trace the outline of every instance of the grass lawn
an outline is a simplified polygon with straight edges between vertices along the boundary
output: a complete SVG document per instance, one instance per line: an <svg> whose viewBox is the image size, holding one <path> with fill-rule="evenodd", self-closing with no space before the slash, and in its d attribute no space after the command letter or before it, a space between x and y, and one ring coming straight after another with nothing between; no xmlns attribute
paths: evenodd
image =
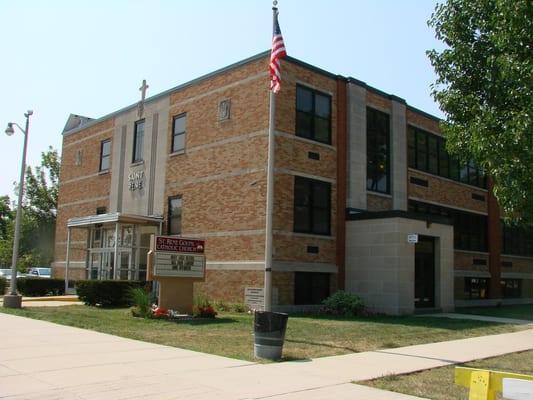
<svg viewBox="0 0 533 400"><path fill-rule="evenodd" d="M454 370L455 366L448 366L406 375L389 376L374 380L358 383L382 389L420 397L438 400L461 399L468 399L468 389L454 384ZM470 367L495 370L533 375L533 351L526 351L467 363L462 365Z"/></svg>
<svg viewBox="0 0 533 400"><path fill-rule="evenodd" d="M284 351L285 360L311 358L434 342L516 331L519 327L476 321L441 318L415 317L368 317L346 318L319 316L291 316L289 318ZM178 347L240 359L253 360L253 314L223 313L216 320L206 321L176 322L132 317L128 309L104 309L88 306L74 305L59 307L31 307L18 310L14 309L0 308L2 312L93 330L139 340Z"/></svg>
<svg viewBox="0 0 533 400"><path fill-rule="evenodd" d="M463 314L471 314L489 316L520 319L527 320L533 320L533 304L525 304L523 305L516 305L493 307L478 307L456 308L455 312Z"/></svg>

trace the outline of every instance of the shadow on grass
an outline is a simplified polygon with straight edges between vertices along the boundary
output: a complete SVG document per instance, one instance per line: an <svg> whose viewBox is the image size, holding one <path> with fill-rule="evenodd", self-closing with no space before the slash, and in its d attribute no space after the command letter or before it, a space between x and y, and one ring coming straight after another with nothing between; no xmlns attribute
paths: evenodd
<svg viewBox="0 0 533 400"><path fill-rule="evenodd" d="M348 322L381 324L388 325L400 325L412 327L417 327L436 328L454 331L458 331L479 328L493 327L505 325L500 323L483 321L454 319L450 318L434 317L404 316L383 316L385 315L367 317L351 316L338 316L309 314L294 314L289 317L289 322L291 318L296 319L309 319L329 321Z"/></svg>
<svg viewBox="0 0 533 400"><path fill-rule="evenodd" d="M307 340L303 340L289 339L285 339L286 342L302 344L313 346L326 347L336 349L344 350L353 353L359 352L359 350L353 348L342 346L338 346L327 343L317 342Z"/></svg>
<svg viewBox="0 0 533 400"><path fill-rule="evenodd" d="M167 321L176 323L181 325L184 324L193 326L204 325L214 325L234 323L239 323L239 321L235 319L226 317L220 318L206 319L198 319L176 320L167 320Z"/></svg>

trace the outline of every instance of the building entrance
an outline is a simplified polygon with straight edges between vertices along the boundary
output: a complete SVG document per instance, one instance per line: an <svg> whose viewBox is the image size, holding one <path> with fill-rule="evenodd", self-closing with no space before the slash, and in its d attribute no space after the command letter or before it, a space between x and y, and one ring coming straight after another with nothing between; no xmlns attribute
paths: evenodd
<svg viewBox="0 0 533 400"><path fill-rule="evenodd" d="M415 292L414 294L415 308L426 308L435 306L435 239L431 237L419 236L418 243L415 244Z"/></svg>

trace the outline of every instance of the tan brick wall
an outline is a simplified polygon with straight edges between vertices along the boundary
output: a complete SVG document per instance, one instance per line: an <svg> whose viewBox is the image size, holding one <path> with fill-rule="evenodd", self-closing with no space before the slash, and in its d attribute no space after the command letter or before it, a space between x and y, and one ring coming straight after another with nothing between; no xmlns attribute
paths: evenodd
<svg viewBox="0 0 533 400"><path fill-rule="evenodd" d="M276 168L280 168L298 171L311 175L332 179L336 179L336 160L337 154L335 150L328 147L292 139L285 137L276 137ZM314 152L319 154L320 160L309 159L308 152Z"/></svg>
<svg viewBox="0 0 533 400"><path fill-rule="evenodd" d="M383 211L392 210L392 198L378 195L371 194L367 194L367 211Z"/></svg>
<svg viewBox="0 0 533 400"><path fill-rule="evenodd" d="M69 218L95 215L97 207L109 207L109 200L111 173L99 174L101 141L111 139L113 133L114 119L110 118L81 131L67 136L63 137L62 157L58 198L58 209L56 225L55 261L65 261L67 232L67 222ZM72 229L70 261L85 261L86 229ZM76 155L81 149L81 164L76 166ZM62 274L62 268L54 267L54 275Z"/></svg>
<svg viewBox="0 0 533 400"><path fill-rule="evenodd" d="M100 149L101 141L111 139L113 134L114 119L111 118L81 131L67 136L63 140L62 157L60 177L62 183L69 180L93 174L98 173L100 164ZM81 149L81 165L76 165L76 153Z"/></svg>
<svg viewBox="0 0 533 400"><path fill-rule="evenodd" d="M263 287L264 271L234 271L206 270L206 282L198 282L194 283L194 293L205 293L211 301L222 301L236 303L244 303L244 292L246 287Z"/></svg>
<svg viewBox="0 0 533 400"><path fill-rule="evenodd" d="M284 272L274 271L272 274L272 284L273 288L276 288L278 294L277 305L289 305L294 303L294 272Z"/></svg>
<svg viewBox="0 0 533 400"><path fill-rule="evenodd" d="M407 109L406 114L407 124L412 124L425 130L435 133L441 133L440 129L439 124L435 119L429 118L419 113L417 113L411 110Z"/></svg>
<svg viewBox="0 0 533 400"><path fill-rule="evenodd" d="M280 136L276 137L276 168L295 172L311 178L318 177L335 180L337 175L337 153L335 148L337 141L337 84L336 80L305 68L301 66L285 62L281 64L284 77L283 87L276 99L276 130L283 132L290 135L295 135L296 119L296 85L300 84L331 95L331 123L332 147L308 141ZM336 245L335 240L321 238L315 235L307 237L299 235L293 235L294 225L294 175L281 172L276 173L275 182L275 197L273 226L275 231L274 240L274 259L281 261L320 262L335 263ZM335 236L336 228L336 183L331 183L331 236ZM307 245L319 246L319 254L307 254ZM320 160L309 159L308 155L310 151L319 153ZM293 286L289 291L293 297ZM286 300L291 301L292 297L287 296Z"/></svg>
<svg viewBox="0 0 533 400"><path fill-rule="evenodd" d="M168 216L168 206L166 199L171 196L181 195L183 203L182 214L182 235L191 234L206 238L206 254L208 261L264 260L264 246L268 112L268 92L267 57L171 94L168 125L167 148L170 153L172 137L172 116L187 113L185 154L172 155L167 159L164 214ZM205 287L212 289L218 284L220 277L228 277L231 286L234 279L239 279L239 271L209 271ZM219 121L218 109L220 100L231 99L230 120ZM227 294L215 292L225 300ZM255 272L247 271L243 278L249 273L255 276Z"/></svg>
<svg viewBox="0 0 533 400"><path fill-rule="evenodd" d="M329 263L334 264L336 259L335 255L336 244L335 240L329 239L322 239L317 236L312 236L308 237L302 236L294 236L278 234L274 234L274 260L283 261L297 261L306 262ZM320 249L318 254L312 254L307 252L307 246L316 246Z"/></svg>
<svg viewBox="0 0 533 400"><path fill-rule="evenodd" d="M432 201L443 205L447 205L485 213L487 212L487 191L476 189L473 187L451 181L417 171L408 170L408 180L412 176L418 178L423 179L428 181L428 187L425 187L408 183L408 194L410 198L415 197L424 201ZM485 197L485 201L473 200L472 195L473 193L481 195Z"/></svg>
<svg viewBox="0 0 533 400"><path fill-rule="evenodd" d="M69 270L68 277L69 275L69 280L83 280L87 279L86 273L86 269L72 268L72 266ZM63 279L65 275L65 268L61 266L54 266L53 271L53 278Z"/></svg>
<svg viewBox="0 0 533 400"><path fill-rule="evenodd" d="M488 254L481 254L464 252L458 251L454 251L454 266L456 270L480 271L489 272L489 267ZM481 259L486 260L486 265L474 265L474 259Z"/></svg>
<svg viewBox="0 0 533 400"><path fill-rule="evenodd" d="M502 256L501 259L502 262L506 261L508 262L512 262L512 267L506 267L502 266L501 269L502 272L512 272L529 273L533 273L533 258L516 257L508 256Z"/></svg>
<svg viewBox="0 0 533 400"><path fill-rule="evenodd" d="M392 103L390 99L386 97L374 92L368 89L366 93L366 98L367 106L371 108L376 108L387 112L391 112L392 107Z"/></svg>

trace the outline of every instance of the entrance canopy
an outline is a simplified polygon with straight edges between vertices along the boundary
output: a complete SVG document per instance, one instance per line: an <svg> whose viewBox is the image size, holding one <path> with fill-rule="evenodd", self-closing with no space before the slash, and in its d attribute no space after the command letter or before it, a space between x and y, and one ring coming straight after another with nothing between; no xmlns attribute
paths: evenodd
<svg viewBox="0 0 533 400"><path fill-rule="evenodd" d="M65 280L68 286L68 274L70 259L72 229L81 229L87 232L87 237L85 265L87 279L144 280L146 276L147 254L149 250L150 236L161 233L163 218L158 216L151 216L124 214L119 212L72 218L67 221L67 246Z"/></svg>
<svg viewBox="0 0 533 400"><path fill-rule="evenodd" d="M67 223L67 228L88 228L94 225L101 224L115 223L141 225L154 225L159 226L163 221L163 217L149 216L145 216L129 214L116 213L101 214L83 217L74 218L70 218Z"/></svg>

